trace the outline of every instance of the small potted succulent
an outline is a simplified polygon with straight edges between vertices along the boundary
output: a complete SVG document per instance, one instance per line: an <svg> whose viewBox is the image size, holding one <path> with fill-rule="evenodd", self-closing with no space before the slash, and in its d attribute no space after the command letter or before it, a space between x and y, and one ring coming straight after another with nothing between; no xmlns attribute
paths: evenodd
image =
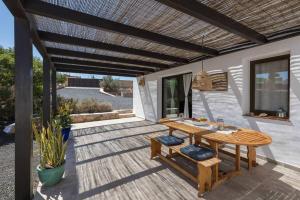
<svg viewBox="0 0 300 200"><path fill-rule="evenodd" d="M66 104L61 105L58 110L58 115L56 116L56 120L61 126L62 127L61 132L63 136L63 140L66 141L68 140L71 128L72 119L71 119L70 115L71 111L70 106L68 103L64 103Z"/></svg>
<svg viewBox="0 0 300 200"><path fill-rule="evenodd" d="M60 125L56 123L52 123L48 128L44 128L44 127L40 130L37 129L35 125L33 125L33 130L35 138L39 146L40 156L40 163L37 167L37 171L39 179L43 186L52 186L56 184L61 180L65 170L65 156L67 145L64 141L61 133L61 129Z"/></svg>

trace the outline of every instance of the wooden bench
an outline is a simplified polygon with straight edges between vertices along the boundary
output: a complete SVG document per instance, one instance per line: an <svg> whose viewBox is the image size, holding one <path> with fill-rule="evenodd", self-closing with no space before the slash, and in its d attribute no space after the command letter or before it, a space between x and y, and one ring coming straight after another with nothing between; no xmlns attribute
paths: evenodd
<svg viewBox="0 0 300 200"><path fill-rule="evenodd" d="M214 183L218 183L218 164L222 161L215 157L203 161L199 161L195 160L188 156L184 154L180 151L181 148L189 145L189 142L185 142L182 144L174 146L167 146L160 143L156 138L160 134L155 134L146 137L151 141L151 159L158 157L170 165L184 175L190 179L198 184L198 196L204 195L204 192L209 191L213 188ZM180 166L174 161L170 158L175 154L178 154L188 159L197 164L197 175L196 177L186 170ZM171 154L167 154L167 156L162 156L162 146L168 147Z"/></svg>

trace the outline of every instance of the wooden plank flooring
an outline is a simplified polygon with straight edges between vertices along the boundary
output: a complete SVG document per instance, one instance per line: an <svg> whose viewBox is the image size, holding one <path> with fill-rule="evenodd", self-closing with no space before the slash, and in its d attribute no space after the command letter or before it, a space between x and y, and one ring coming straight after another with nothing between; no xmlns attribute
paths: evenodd
<svg viewBox="0 0 300 200"><path fill-rule="evenodd" d="M157 131L168 132L166 127L147 121L137 121L76 130L72 132L74 137L69 141L67 156L66 171L64 179L56 186L49 188L44 188L38 187L35 199L65 199L69 200L84 199L97 199L120 200L135 199L148 200L177 200L188 199L186 200L198 199L196 185L159 160L149 160L150 154L149 141L145 139L146 135ZM210 199L215 200L220 199L225 200L242 199L249 200L276 199L288 199L293 200L300 199L300 173L277 165L258 160L260 166L257 167L250 173L243 168L243 175L238 177L233 178L204 196L204 199ZM230 158L224 156L225 160L221 166L225 172L227 168L234 167L234 161ZM185 165L193 171L193 165ZM180 163L181 158L177 158Z"/></svg>

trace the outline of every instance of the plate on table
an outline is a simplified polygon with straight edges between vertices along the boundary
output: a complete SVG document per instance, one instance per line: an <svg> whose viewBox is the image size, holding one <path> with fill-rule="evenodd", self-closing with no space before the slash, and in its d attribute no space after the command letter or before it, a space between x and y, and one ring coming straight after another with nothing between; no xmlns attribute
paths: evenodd
<svg viewBox="0 0 300 200"><path fill-rule="evenodd" d="M192 123L196 126L202 126L206 127L209 126L207 122L199 122L195 121Z"/></svg>
<svg viewBox="0 0 300 200"><path fill-rule="evenodd" d="M207 126L209 125L205 122L201 122L189 120L185 120L186 123L191 124L195 126Z"/></svg>

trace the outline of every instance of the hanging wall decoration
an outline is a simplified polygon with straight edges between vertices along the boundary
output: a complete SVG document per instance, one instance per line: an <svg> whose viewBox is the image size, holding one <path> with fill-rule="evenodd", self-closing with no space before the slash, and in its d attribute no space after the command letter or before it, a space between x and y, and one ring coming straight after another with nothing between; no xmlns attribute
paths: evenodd
<svg viewBox="0 0 300 200"><path fill-rule="evenodd" d="M207 72L203 71L195 75L193 80L192 83L192 87L193 89L197 89L203 91L208 91L212 89L212 81L210 77Z"/></svg>
<svg viewBox="0 0 300 200"><path fill-rule="evenodd" d="M228 81L227 72L218 73L210 74L206 73L208 72L200 72L199 74L195 75L195 76L192 83L192 88L195 89L202 91L227 91L228 89Z"/></svg>

